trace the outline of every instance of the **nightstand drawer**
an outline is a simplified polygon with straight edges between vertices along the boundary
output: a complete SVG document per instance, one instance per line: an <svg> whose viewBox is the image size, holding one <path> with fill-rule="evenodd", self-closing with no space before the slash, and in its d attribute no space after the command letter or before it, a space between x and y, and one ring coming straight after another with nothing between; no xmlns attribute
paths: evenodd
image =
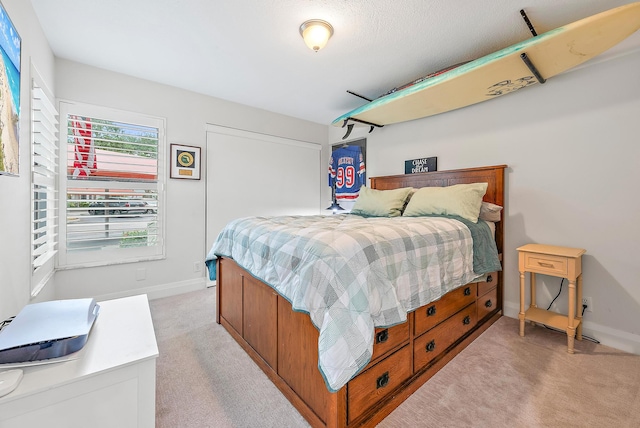
<svg viewBox="0 0 640 428"><path fill-rule="evenodd" d="M558 257L544 254L530 253L524 253L524 271L546 274L554 276L565 277L568 275L568 259L564 257Z"/></svg>

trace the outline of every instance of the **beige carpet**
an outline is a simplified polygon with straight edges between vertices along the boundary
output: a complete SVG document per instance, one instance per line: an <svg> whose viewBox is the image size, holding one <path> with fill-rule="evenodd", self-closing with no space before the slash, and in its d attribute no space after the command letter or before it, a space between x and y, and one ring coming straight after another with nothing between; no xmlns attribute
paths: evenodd
<svg viewBox="0 0 640 428"><path fill-rule="evenodd" d="M640 356L628 354L586 341L576 342L576 354L566 353L566 336L541 327L527 326L525 338L518 337L518 320L503 317L424 385L381 423L382 427L640 427ZM160 355L157 362L157 428L215 427L220 428L269 427L308 427L307 423L220 325L215 324L215 288L150 301Z"/></svg>

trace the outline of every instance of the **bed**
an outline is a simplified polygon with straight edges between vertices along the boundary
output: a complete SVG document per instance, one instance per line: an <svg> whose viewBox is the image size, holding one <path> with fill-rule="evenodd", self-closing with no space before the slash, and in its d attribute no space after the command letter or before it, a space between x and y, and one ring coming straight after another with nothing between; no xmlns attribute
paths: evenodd
<svg viewBox="0 0 640 428"><path fill-rule="evenodd" d="M261 262L252 263L254 259L274 260L280 257L263 248L261 257L244 257L243 250L236 251L235 261L230 250L219 250L216 261L217 320L243 348L313 427L349 427L374 426L500 317L502 313L502 276L499 264L502 259L504 219L493 224L491 239L495 239L495 250L499 261L496 270L470 276L464 266L459 274L441 273L448 279L421 299L393 297L404 304L402 311L391 310L382 302L380 311L369 310L370 303L365 304L364 314L349 309L354 327L337 329L347 331L349 340L336 339L326 347L327 337L335 339L335 332L321 322L328 317L326 311L318 314L313 302L323 301L315 291L331 280L315 272L303 277L303 283L314 282L312 293L301 297L293 294L291 272L282 275L277 264L260 269ZM460 184L487 183L484 202L504 207L504 165L456 170L371 178L370 189L385 191L404 188L443 187ZM270 239L271 235L260 231L261 223L248 227L240 222L238 229L254 231L243 236L243 240ZM352 220L349 216L334 216L328 220L348 229L359 228L359 223L343 223ZM337 359L333 348L349 348L343 365L326 363ZM292 251L309 246L308 241L285 240ZM369 286L379 275L366 271L364 290L376 290ZM344 304L351 308L364 306L350 302L363 291L344 293L350 296ZM294 265L298 275L298 259L307 258L296 253L285 262ZM404 262L373 270L401 271ZM284 228L308 219L288 219L279 226ZM382 251L378 247L368 246L365 259ZM414 227L411 219L401 219L402 228ZM449 227L457 227L455 220L435 218L439 222L450 221ZM366 269L355 266L355 276ZM332 302L345 299L338 296ZM284 279L278 284L277 275ZM474 269L478 266L474 257Z"/></svg>

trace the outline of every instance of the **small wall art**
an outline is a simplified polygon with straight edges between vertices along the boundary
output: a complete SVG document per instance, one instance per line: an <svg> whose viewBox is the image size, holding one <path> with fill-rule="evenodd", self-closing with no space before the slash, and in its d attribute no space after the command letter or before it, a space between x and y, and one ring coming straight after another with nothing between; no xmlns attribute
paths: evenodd
<svg viewBox="0 0 640 428"><path fill-rule="evenodd" d="M21 39L1 2L0 5L0 54L0 174L17 176L19 173L20 95L21 57Z"/></svg>
<svg viewBox="0 0 640 428"><path fill-rule="evenodd" d="M198 180L200 179L201 166L201 148L199 147L176 144L171 144L170 147L170 178Z"/></svg>
<svg viewBox="0 0 640 428"><path fill-rule="evenodd" d="M429 157L425 158L422 158L410 160L405 160L405 174L419 173L437 171L437 157Z"/></svg>

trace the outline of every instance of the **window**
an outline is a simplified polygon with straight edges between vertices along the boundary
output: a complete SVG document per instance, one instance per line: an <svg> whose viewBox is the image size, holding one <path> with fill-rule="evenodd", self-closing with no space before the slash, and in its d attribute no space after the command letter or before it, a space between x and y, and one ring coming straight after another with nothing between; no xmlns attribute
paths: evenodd
<svg viewBox="0 0 640 428"><path fill-rule="evenodd" d="M31 264L32 268L31 289L34 296L42 289L54 271L54 257L56 253L57 239L56 185L58 158L56 130L58 112L51 101L52 97L37 72L32 66L31 108L32 174L32 225L31 248Z"/></svg>
<svg viewBox="0 0 640 428"><path fill-rule="evenodd" d="M75 267L129 262L162 257L164 253L163 224L163 169L158 166L164 164L164 119L78 103L61 102L61 139L64 143L65 163L66 169L60 180L60 191L64 198L59 216L65 219L61 226L60 267Z"/></svg>

